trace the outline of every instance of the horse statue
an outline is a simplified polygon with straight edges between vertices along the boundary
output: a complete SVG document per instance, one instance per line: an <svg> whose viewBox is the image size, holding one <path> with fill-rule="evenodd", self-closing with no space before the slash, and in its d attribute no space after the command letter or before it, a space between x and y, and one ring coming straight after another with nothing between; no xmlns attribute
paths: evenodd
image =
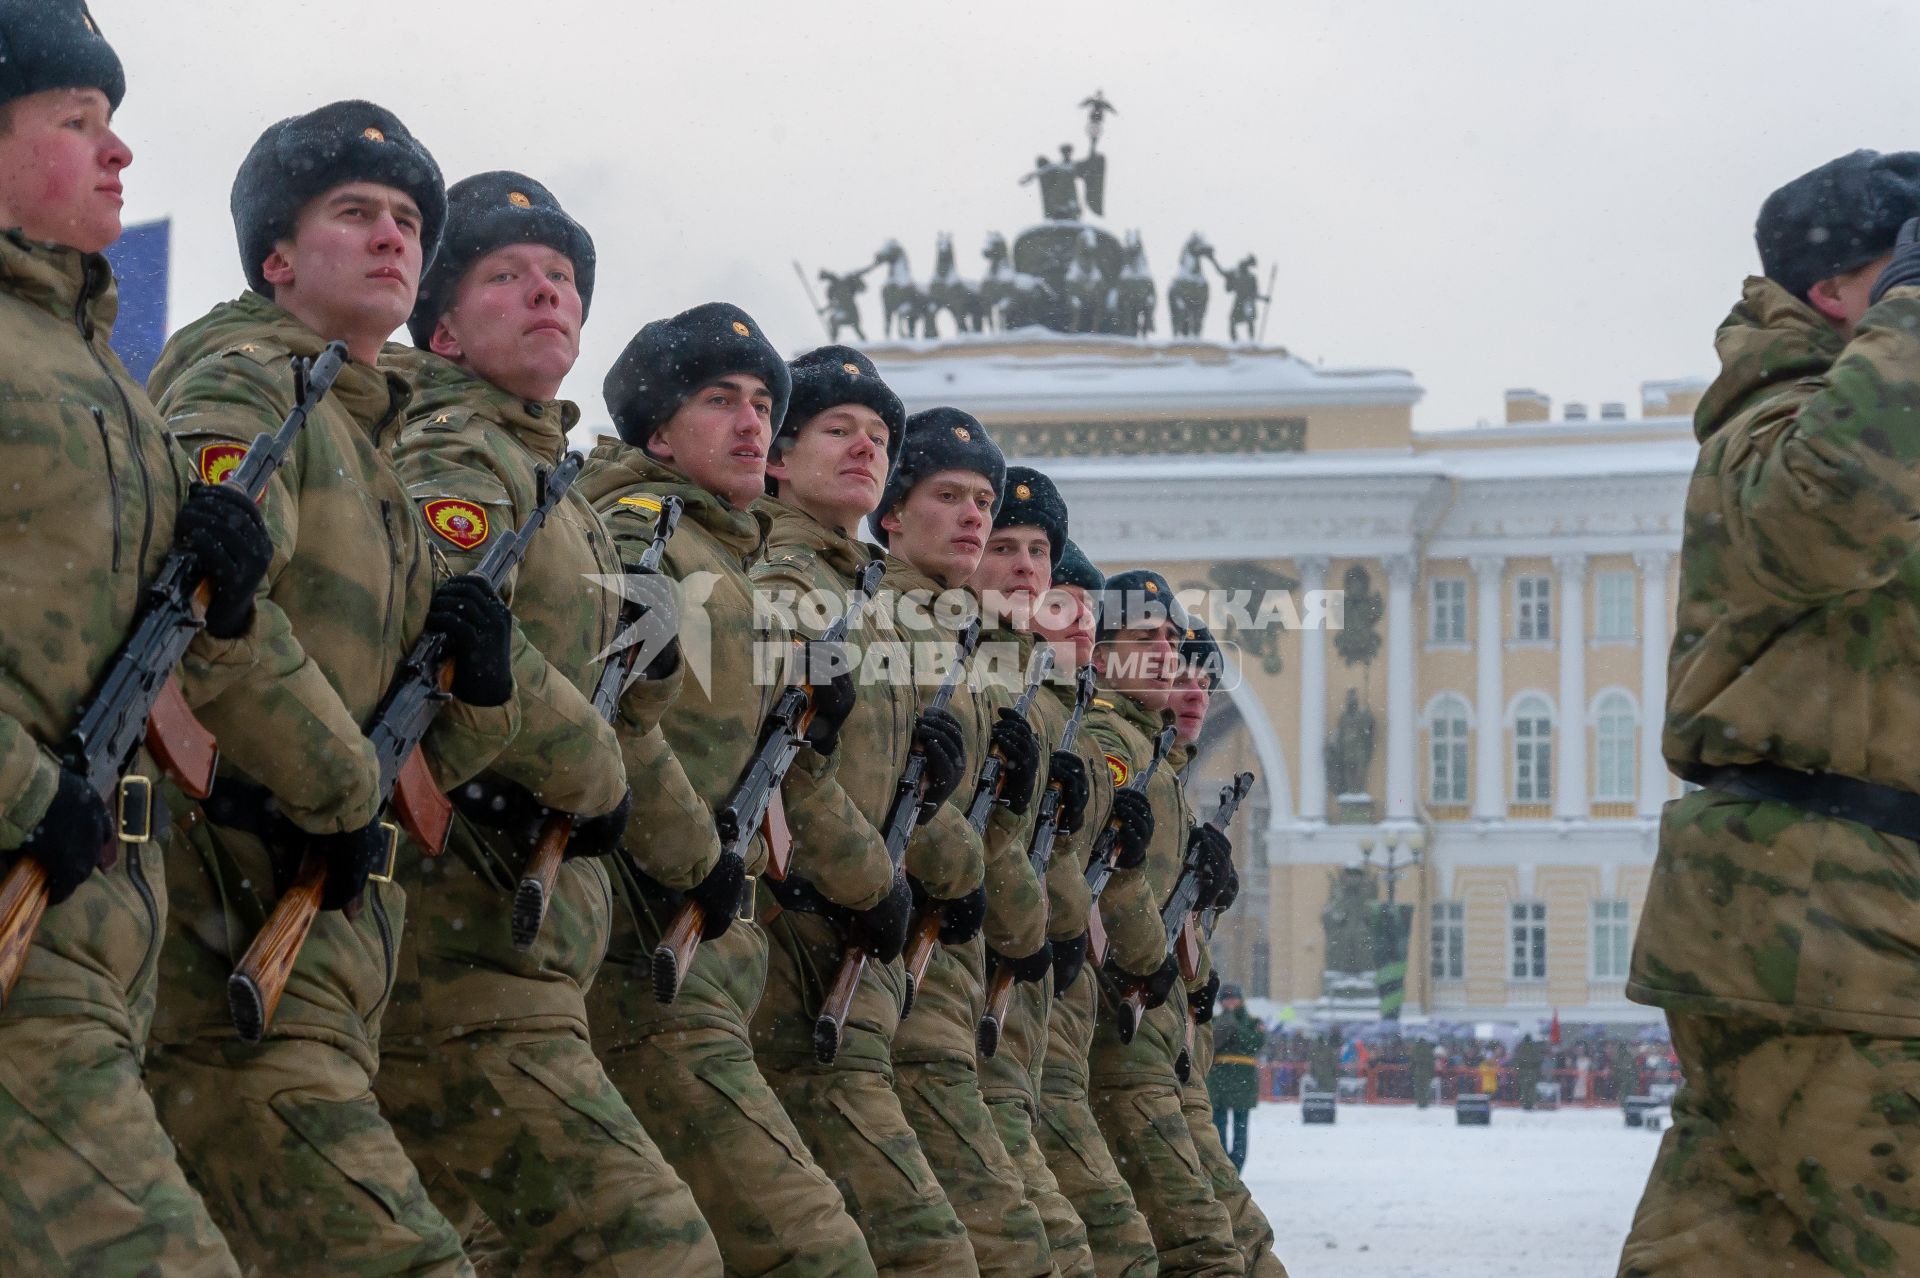
<svg viewBox="0 0 1920 1278"><path fill-rule="evenodd" d="M1196 230L1183 247L1178 270L1169 285L1168 296L1170 323L1173 335L1181 337L1200 337L1203 327L1210 289L1203 267L1204 262L1213 258L1214 248Z"/></svg>
<svg viewBox="0 0 1920 1278"><path fill-rule="evenodd" d="M884 337L891 338L897 320L902 339L918 336L938 337L937 311L927 292L914 281L904 248L897 239L889 239L876 254L876 263L887 265L887 278L881 290Z"/></svg>
<svg viewBox="0 0 1920 1278"><path fill-rule="evenodd" d="M942 231L937 238L936 267L925 291L934 310L945 309L952 314L958 332L984 332L987 320L987 308L980 285L962 279L956 269L951 234Z"/></svg>
<svg viewBox="0 0 1920 1278"><path fill-rule="evenodd" d="M1071 308L1070 331L1085 333L1100 332L1109 310L1109 283L1096 257L1098 241L1093 230L1089 227L1080 233L1065 279L1065 288Z"/></svg>
<svg viewBox="0 0 1920 1278"><path fill-rule="evenodd" d="M1109 318L1114 330L1124 335L1149 338L1154 332L1157 290L1147 263L1141 236L1138 230L1128 231L1126 239L1126 262L1113 289L1113 308Z"/></svg>
<svg viewBox="0 0 1920 1278"><path fill-rule="evenodd" d="M989 321L1003 330L1042 324L1057 302L1053 287L1040 277L1015 270L1011 262L1011 253L1005 237L1000 232L990 232L982 251L989 266L980 288Z"/></svg>

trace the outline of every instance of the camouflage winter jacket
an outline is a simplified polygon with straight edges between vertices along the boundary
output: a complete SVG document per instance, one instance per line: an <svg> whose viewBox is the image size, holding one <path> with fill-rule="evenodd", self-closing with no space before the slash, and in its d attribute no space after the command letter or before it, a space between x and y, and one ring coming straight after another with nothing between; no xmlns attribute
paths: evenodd
<svg viewBox="0 0 1920 1278"><path fill-rule="evenodd" d="M170 549L173 521L190 473L149 402L108 346L118 295L105 257L30 242L13 230L0 236L0 344L10 355L0 378L0 468L13 479L0 485L0 786L0 869L41 819L53 798L60 765L52 751L69 730L124 640L141 603L141 589ZM4 1016L79 1015L101 1018L126 1040L144 1042L166 896L160 845L121 844L116 865L91 877L72 898L46 913ZM201 634L193 648L203 665L245 659L245 642L219 643ZM191 701L204 694L200 681L188 676L182 686ZM144 758L135 770L153 775Z"/></svg>
<svg viewBox="0 0 1920 1278"><path fill-rule="evenodd" d="M594 578L622 571L611 538L589 502L576 488L558 504L501 590L515 614L514 689L521 729L481 777L468 784L446 855L429 863L400 959L400 975L386 1020L388 1037L501 1028L587 1030L583 996L605 952L612 908L608 872L597 858L564 862L538 940L525 953L512 946L509 924L512 895L530 847L524 828L506 829L479 816L497 801L516 814L529 810L528 795L559 811L595 815L616 805L626 785L618 740L588 700L602 667L596 659L614 639L620 599ZM395 464L435 542L455 573L473 570L501 534L519 526L539 502L537 469L558 464L579 411L570 402L525 402L431 353L418 352L401 362L416 390L394 452Z"/></svg>
<svg viewBox="0 0 1920 1278"><path fill-rule="evenodd" d="M432 549L388 454L411 393L401 376L354 361L345 367L269 485L262 507L275 552L257 602L249 666L189 666L216 691L199 714L221 743L220 775L270 790L284 816L315 834L354 828L374 818L377 780L372 749L364 734L400 660L421 633L433 589L447 568ZM318 355L325 341L265 297L249 292L174 334L150 379L161 413L203 478L217 478L259 433L276 429L294 401L290 357ZM277 875L298 849L268 846L240 827L203 820L176 839L194 850L174 860L176 902L160 1036L229 1032L225 979L272 906ZM329 1041L374 1068L378 1029L404 919L404 882L417 868L404 858L396 882L368 884L366 909L324 914L316 923L275 1018L275 1032ZM518 724L514 704L483 710L451 700L424 739L426 759L443 789L463 781L511 738Z"/></svg>
<svg viewBox="0 0 1920 1278"><path fill-rule="evenodd" d="M1683 775L1700 766L1767 760L1794 769L1827 771L1920 793L1920 754L1914 748L1920 701L1920 562L1914 535L1920 504L1920 289L1896 288L1866 314L1851 342L1776 284L1755 277L1715 338L1723 368L1695 415L1701 451L1689 490L1664 744L1666 759ZM1906 1037L1920 1031L1920 923L1915 844L1855 824L1707 789L1668 804L1628 985L1631 998L1668 1009L1767 1018Z"/></svg>

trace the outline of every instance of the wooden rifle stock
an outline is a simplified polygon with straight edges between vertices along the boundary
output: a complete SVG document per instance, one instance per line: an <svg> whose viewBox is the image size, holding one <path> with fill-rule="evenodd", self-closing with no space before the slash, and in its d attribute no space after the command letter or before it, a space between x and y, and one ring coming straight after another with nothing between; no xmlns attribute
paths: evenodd
<svg viewBox="0 0 1920 1278"><path fill-rule="evenodd" d="M849 947L824 998L821 1012L816 1020L814 1040L816 1059L823 1065L831 1065L836 1058L854 997L868 961L868 956L863 947L856 945Z"/></svg>
<svg viewBox="0 0 1920 1278"><path fill-rule="evenodd" d="M20 855L0 884L0 1008L4 1006L27 961L33 937L49 903L46 874L40 863L31 856Z"/></svg>
<svg viewBox="0 0 1920 1278"><path fill-rule="evenodd" d="M1012 965L1007 963L997 963L989 980L985 1012L976 1030L976 1047L981 1057L989 1058L995 1055L1006 1020L1015 983Z"/></svg>
<svg viewBox="0 0 1920 1278"><path fill-rule="evenodd" d="M908 1016L913 1008L918 989L924 980L942 924L936 911L920 919L903 955L906 977L902 1017Z"/></svg>
<svg viewBox="0 0 1920 1278"><path fill-rule="evenodd" d="M557 812L548 816L542 825L536 844L525 865L514 896L510 921L512 945L522 952L529 950L538 936L573 827L571 814Z"/></svg>
<svg viewBox="0 0 1920 1278"><path fill-rule="evenodd" d="M1191 1004L1182 989L1181 998L1185 1016L1185 1041L1175 1060L1175 1069L1178 1079L1183 1083L1188 1082L1191 1076L1196 1025Z"/></svg>
<svg viewBox="0 0 1920 1278"><path fill-rule="evenodd" d="M258 1044L281 999L303 945L317 917L327 873L326 862L311 850L303 854L294 883L280 896L268 918L228 980L229 1013L243 1041Z"/></svg>

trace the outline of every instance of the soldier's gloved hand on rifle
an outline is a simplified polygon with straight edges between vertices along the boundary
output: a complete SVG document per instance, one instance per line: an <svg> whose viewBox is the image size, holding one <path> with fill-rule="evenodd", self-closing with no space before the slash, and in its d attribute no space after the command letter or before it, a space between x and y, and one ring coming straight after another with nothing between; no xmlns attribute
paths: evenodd
<svg viewBox="0 0 1920 1278"><path fill-rule="evenodd" d="M803 669L812 692L813 716L805 734L808 746L822 756L833 754L840 730L856 705L857 695L844 644L834 641L810 640L803 644Z"/></svg>
<svg viewBox="0 0 1920 1278"><path fill-rule="evenodd" d="M991 743L1003 757L999 794L1011 814L1022 815L1029 809L1038 775L1041 755L1039 740L1030 725L1010 708L1002 707L991 729Z"/></svg>
<svg viewBox="0 0 1920 1278"><path fill-rule="evenodd" d="M1081 974L1088 952L1088 935L1084 932L1076 936L1053 944L1054 976L1054 990L1056 997L1064 996Z"/></svg>
<svg viewBox="0 0 1920 1278"><path fill-rule="evenodd" d="M1070 837L1080 830L1084 822L1086 808L1090 799L1090 784L1084 760L1077 753L1067 750L1054 750L1051 755L1049 767L1049 784L1060 784L1061 796L1057 814L1059 834Z"/></svg>
<svg viewBox="0 0 1920 1278"><path fill-rule="evenodd" d="M484 708L502 705L513 695L510 652L512 621L510 612L494 590L478 576L466 574L442 583L433 594L425 624L425 631L444 635L452 662L451 695L470 706Z"/></svg>
<svg viewBox="0 0 1920 1278"><path fill-rule="evenodd" d="M1109 968L1124 981L1138 981L1144 985L1145 999L1145 1009L1151 1010L1164 1004L1179 981L1178 960L1170 953L1152 974L1142 977L1121 970L1109 960Z"/></svg>
<svg viewBox="0 0 1920 1278"><path fill-rule="evenodd" d="M703 914L702 939L708 941L717 940L729 930L738 911L745 879L744 860L736 853L728 851L722 853L712 868L700 883L685 893L687 899L699 905Z"/></svg>
<svg viewBox="0 0 1920 1278"><path fill-rule="evenodd" d="M1037 983L1052 973L1054 960L1054 947L1050 941L1043 941L1041 947L1032 954L1020 959L1011 959L988 947L989 960L994 964L1011 966L1016 982Z"/></svg>
<svg viewBox="0 0 1920 1278"><path fill-rule="evenodd" d="M1221 983L1218 970L1210 972L1208 980L1200 989L1188 992L1188 1000L1196 1024L1206 1024L1213 1018L1217 996Z"/></svg>
<svg viewBox="0 0 1920 1278"><path fill-rule="evenodd" d="M389 835L377 819L357 829L313 837L313 850L324 859L327 867L319 908L324 911L343 910L359 899L371 873L385 869Z"/></svg>
<svg viewBox="0 0 1920 1278"><path fill-rule="evenodd" d="M173 533L173 547L193 557L195 568L208 584L210 593L206 616L206 631L216 639L233 639L244 633L252 621L255 592L271 561L272 545L257 505L236 487L194 483L176 516Z"/></svg>
<svg viewBox="0 0 1920 1278"><path fill-rule="evenodd" d="M977 935L984 921L986 910L985 886L978 887L965 896L957 898L937 898L930 896L918 880L908 876L913 898L914 914L922 918L934 911L939 911L942 924L938 940L947 945L965 944Z"/></svg>
<svg viewBox="0 0 1920 1278"><path fill-rule="evenodd" d="M1195 909L1205 909L1214 907L1232 869L1232 846L1223 833L1210 826L1202 824L1193 828L1188 841L1188 856L1194 856L1197 852L1199 865L1199 891L1195 901Z"/></svg>
<svg viewBox="0 0 1920 1278"><path fill-rule="evenodd" d="M563 856L565 860L602 857L612 852L619 844L629 821L632 803L631 790L624 792L619 803L609 812L593 817L575 819Z"/></svg>
<svg viewBox="0 0 1920 1278"><path fill-rule="evenodd" d="M1143 865L1155 831L1155 818L1148 797L1141 791L1121 789L1115 792L1109 819L1120 823L1114 844L1114 865L1117 870L1135 870Z"/></svg>
<svg viewBox="0 0 1920 1278"><path fill-rule="evenodd" d="M1230 863L1227 868L1225 882L1215 894L1215 898L1210 908L1223 912L1229 909L1236 900L1240 889L1240 883L1236 869Z"/></svg>
<svg viewBox="0 0 1920 1278"><path fill-rule="evenodd" d="M1920 217L1908 219L1901 228L1888 265L1883 269L1872 287L1869 298L1870 305L1878 303L1892 287L1920 285Z"/></svg>
<svg viewBox="0 0 1920 1278"><path fill-rule="evenodd" d="M882 963L892 962L903 953L909 936L911 919L914 907L914 895L904 872L897 872L890 891L880 902L854 914L851 939L862 946L875 961Z"/></svg>
<svg viewBox="0 0 1920 1278"><path fill-rule="evenodd" d="M627 582L627 591L650 595L657 589L660 598L655 602L627 599L625 606L633 614L625 618L625 625L638 625L642 641L653 638L656 626L666 629L664 644L638 673L641 680L652 682L669 677L679 665L680 651L673 619L671 582L639 563L623 562L622 569L627 576L650 579L641 583Z"/></svg>
<svg viewBox="0 0 1920 1278"><path fill-rule="evenodd" d="M69 898L96 869L102 849L115 836L113 815L83 777L63 768L59 773L54 797L44 816L18 848L0 857L10 863L16 855L26 855L38 862L46 874L49 904L58 905Z"/></svg>
<svg viewBox="0 0 1920 1278"><path fill-rule="evenodd" d="M925 759L923 795L917 823L925 825L958 787L965 765L964 735L957 719L947 709L928 707L917 716L913 732L913 745L923 753Z"/></svg>

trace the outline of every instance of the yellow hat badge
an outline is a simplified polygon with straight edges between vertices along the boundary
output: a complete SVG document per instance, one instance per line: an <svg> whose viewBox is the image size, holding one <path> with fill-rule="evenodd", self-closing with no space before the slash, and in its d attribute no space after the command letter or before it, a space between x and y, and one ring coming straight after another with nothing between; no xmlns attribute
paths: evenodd
<svg viewBox="0 0 1920 1278"><path fill-rule="evenodd" d="M1029 500L1032 496L1032 489L1028 484L1024 483L1016 484L1015 491L1016 497L1020 500Z"/></svg>
<svg viewBox="0 0 1920 1278"><path fill-rule="evenodd" d="M507 197L508 203L517 208L530 208L532 203L529 197L524 193L516 190L509 193Z"/></svg>
<svg viewBox="0 0 1920 1278"><path fill-rule="evenodd" d="M384 142L386 139L384 133L377 127L369 126L363 130L362 136L367 140L374 142Z"/></svg>
<svg viewBox="0 0 1920 1278"><path fill-rule="evenodd" d="M860 375L860 370L858 365L850 361L842 363L843 370L848 374L856 377Z"/></svg>
<svg viewBox="0 0 1920 1278"><path fill-rule="evenodd" d="M953 435L959 440L963 442L970 441L971 437L970 433L965 427L957 426L953 428Z"/></svg>
<svg viewBox="0 0 1920 1278"><path fill-rule="evenodd" d="M736 320L732 324L733 331L739 336L746 337L751 335L751 331L745 323Z"/></svg>
<svg viewBox="0 0 1920 1278"><path fill-rule="evenodd" d="M1157 582L1151 580L1147 580L1144 585L1145 592L1151 595L1159 593L1159 586Z"/></svg>

